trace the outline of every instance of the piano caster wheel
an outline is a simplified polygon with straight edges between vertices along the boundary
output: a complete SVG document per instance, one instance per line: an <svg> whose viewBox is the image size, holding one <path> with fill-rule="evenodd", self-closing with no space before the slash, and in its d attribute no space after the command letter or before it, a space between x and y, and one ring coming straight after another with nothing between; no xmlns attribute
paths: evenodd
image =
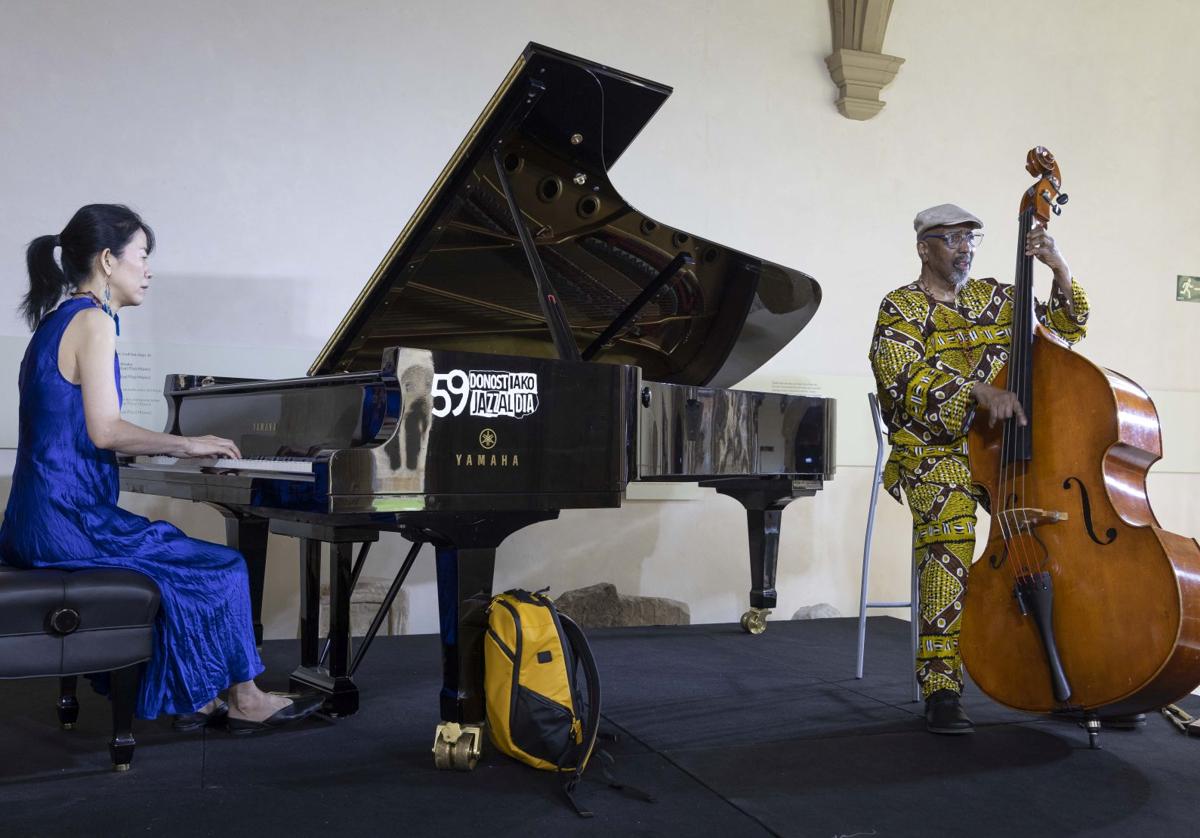
<svg viewBox="0 0 1200 838"><path fill-rule="evenodd" d="M753 635L758 635L763 633L766 629L767 617L770 613L771 609L763 608L752 608L742 615L741 620L741 625L744 631Z"/></svg>
<svg viewBox="0 0 1200 838"><path fill-rule="evenodd" d="M437 728L433 750L436 769L467 771L474 769L481 755L482 747L482 727L477 725L462 726L456 723L441 723Z"/></svg>

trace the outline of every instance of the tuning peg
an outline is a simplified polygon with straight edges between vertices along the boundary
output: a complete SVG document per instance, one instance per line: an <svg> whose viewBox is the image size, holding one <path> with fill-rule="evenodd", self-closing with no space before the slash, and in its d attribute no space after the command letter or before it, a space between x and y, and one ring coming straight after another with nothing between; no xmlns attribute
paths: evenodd
<svg viewBox="0 0 1200 838"><path fill-rule="evenodd" d="M1068 203L1069 198L1066 193L1060 193L1056 199L1056 204L1063 205Z"/></svg>
<svg viewBox="0 0 1200 838"><path fill-rule="evenodd" d="M1062 214L1062 210L1060 206L1055 205L1051 205L1050 209L1051 209L1054 215L1058 216Z"/></svg>

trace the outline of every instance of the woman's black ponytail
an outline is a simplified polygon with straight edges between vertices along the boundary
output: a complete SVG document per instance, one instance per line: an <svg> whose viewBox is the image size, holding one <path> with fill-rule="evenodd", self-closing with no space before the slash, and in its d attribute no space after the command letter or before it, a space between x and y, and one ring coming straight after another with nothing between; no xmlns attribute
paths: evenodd
<svg viewBox="0 0 1200 838"><path fill-rule="evenodd" d="M47 312L55 307L61 297L69 290L70 286L64 273L54 258L54 250L59 244L59 235L44 235L36 238L29 244L26 255L26 259L30 282L30 289L23 299L20 310L31 329L35 329Z"/></svg>
<svg viewBox="0 0 1200 838"><path fill-rule="evenodd" d="M35 329L42 320L58 303L62 296L87 280L91 272L93 257L109 248L117 258L140 228L147 237L147 252L154 249L154 234L137 213L125 206L113 204L91 204L80 208L60 234L39 236L28 245L26 259L30 282L29 292L23 298L20 310L31 329ZM57 262L54 257L55 247L61 247L61 261Z"/></svg>

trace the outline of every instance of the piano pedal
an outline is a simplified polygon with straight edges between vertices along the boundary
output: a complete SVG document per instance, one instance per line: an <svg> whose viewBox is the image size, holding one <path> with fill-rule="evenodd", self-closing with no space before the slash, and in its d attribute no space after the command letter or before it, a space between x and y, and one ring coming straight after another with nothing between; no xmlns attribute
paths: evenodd
<svg viewBox="0 0 1200 838"><path fill-rule="evenodd" d="M761 608L751 607L748 611L743 614L741 618L741 625L744 631L753 635L757 635L761 634L766 630L767 618L772 610L768 608Z"/></svg>
<svg viewBox="0 0 1200 838"><path fill-rule="evenodd" d="M443 722L437 726L433 748L436 769L445 770L450 769L464 771L473 770L481 756L482 748L482 725L462 725L451 722Z"/></svg>

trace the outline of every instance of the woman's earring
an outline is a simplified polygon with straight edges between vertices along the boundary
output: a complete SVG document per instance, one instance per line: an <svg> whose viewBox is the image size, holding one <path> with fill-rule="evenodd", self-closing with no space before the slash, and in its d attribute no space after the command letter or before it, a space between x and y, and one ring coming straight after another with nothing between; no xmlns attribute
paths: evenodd
<svg viewBox="0 0 1200 838"><path fill-rule="evenodd" d="M110 284L106 283L104 291L104 300L101 307L103 311L111 317L114 321L116 329L116 335L120 337L119 317L112 310L110 305L111 299L111 291Z"/></svg>

